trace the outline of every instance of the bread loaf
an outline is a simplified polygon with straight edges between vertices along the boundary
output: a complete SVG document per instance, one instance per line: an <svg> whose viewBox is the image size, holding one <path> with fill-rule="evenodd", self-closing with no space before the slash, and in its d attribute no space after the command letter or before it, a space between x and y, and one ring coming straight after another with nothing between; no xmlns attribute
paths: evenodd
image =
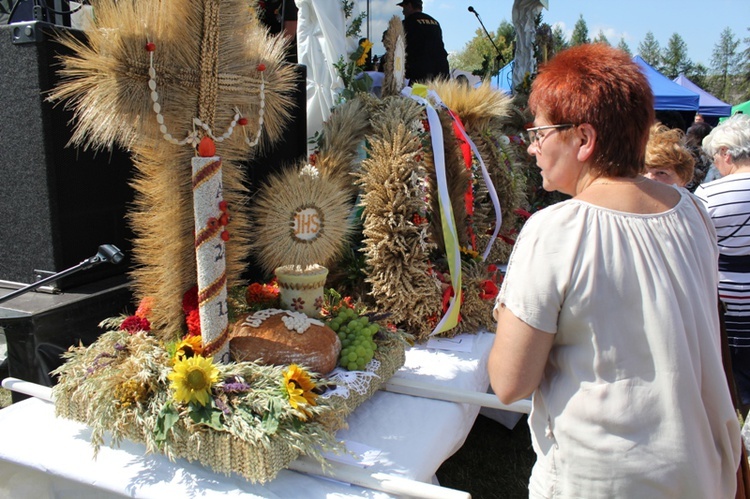
<svg viewBox="0 0 750 499"><path fill-rule="evenodd" d="M230 352L236 361L256 361L268 365L279 365L298 364L324 376L336 367L341 347L340 340L334 331L317 320L311 319L303 313L274 309L267 309L249 315L235 324L230 340Z"/></svg>

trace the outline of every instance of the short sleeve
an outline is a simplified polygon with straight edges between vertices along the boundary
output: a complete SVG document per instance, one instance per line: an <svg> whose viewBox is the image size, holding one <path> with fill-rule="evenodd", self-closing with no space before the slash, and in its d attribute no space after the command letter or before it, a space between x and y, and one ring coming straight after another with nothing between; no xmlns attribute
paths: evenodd
<svg viewBox="0 0 750 499"><path fill-rule="evenodd" d="M572 272L575 266L579 245L581 228L579 224L572 224L572 217L567 216L570 212L570 207L560 210L564 207L549 207L531 217L524 226L516 241L509 261L505 278L497 297L495 308L504 305L518 318L532 327L550 333L557 333L558 319L569 286Z"/></svg>

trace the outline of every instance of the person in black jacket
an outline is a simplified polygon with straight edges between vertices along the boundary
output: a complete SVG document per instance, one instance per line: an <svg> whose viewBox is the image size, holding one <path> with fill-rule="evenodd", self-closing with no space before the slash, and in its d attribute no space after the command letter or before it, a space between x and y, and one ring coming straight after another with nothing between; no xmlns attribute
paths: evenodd
<svg viewBox="0 0 750 499"><path fill-rule="evenodd" d="M411 83L422 82L441 76L447 79L449 75L448 55L444 47L441 28L438 22L430 16L422 12L422 0L404 0L397 4L402 7L404 18L403 25L406 36L406 69L405 76Z"/></svg>

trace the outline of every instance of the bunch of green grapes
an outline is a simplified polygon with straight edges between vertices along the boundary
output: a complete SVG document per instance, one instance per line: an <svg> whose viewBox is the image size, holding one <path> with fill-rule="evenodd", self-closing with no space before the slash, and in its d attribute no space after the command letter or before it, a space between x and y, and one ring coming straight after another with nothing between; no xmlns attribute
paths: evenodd
<svg viewBox="0 0 750 499"><path fill-rule="evenodd" d="M326 324L337 333L342 344L342 348L338 363L341 367L350 370L363 370L367 364L372 358L377 347L373 339L380 327L376 324L370 322L368 317L358 315L353 309L346 307L341 307L336 314Z"/></svg>

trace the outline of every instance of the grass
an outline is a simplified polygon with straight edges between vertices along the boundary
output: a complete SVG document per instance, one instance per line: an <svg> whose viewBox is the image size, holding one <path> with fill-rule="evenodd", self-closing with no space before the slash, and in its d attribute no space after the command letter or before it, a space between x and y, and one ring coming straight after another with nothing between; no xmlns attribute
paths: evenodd
<svg viewBox="0 0 750 499"><path fill-rule="evenodd" d="M536 459L532 448L526 415L519 421L512 430L489 418L479 415L464 445L437 470L437 477L442 486L469 492L473 499L511 499L528 497L528 482L532 467Z"/></svg>

